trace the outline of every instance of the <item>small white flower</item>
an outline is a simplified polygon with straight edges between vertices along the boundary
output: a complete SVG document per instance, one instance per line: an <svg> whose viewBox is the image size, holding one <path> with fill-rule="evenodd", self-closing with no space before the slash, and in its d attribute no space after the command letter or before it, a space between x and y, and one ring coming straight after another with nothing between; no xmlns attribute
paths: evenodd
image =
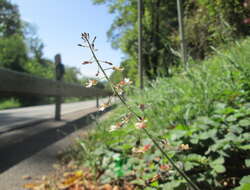
<svg viewBox="0 0 250 190"><path fill-rule="evenodd" d="M147 124L147 120L142 119L142 120L136 123L135 125L137 129L142 129L147 127L146 122Z"/></svg>
<svg viewBox="0 0 250 190"><path fill-rule="evenodd" d="M135 153L144 153L151 149L152 145L151 144L147 144L147 145L142 146L144 147L134 148L136 147L132 148L132 152Z"/></svg>
<svg viewBox="0 0 250 190"><path fill-rule="evenodd" d="M116 125L111 125L110 128L109 132L112 132L118 129Z"/></svg>
<svg viewBox="0 0 250 190"><path fill-rule="evenodd" d="M103 111L108 107L111 105L108 103L103 103L101 106L100 104L99 111Z"/></svg>
<svg viewBox="0 0 250 190"><path fill-rule="evenodd" d="M122 72L124 69L123 67L115 67L115 66L111 68L116 71Z"/></svg>
<svg viewBox="0 0 250 190"><path fill-rule="evenodd" d="M112 132L121 128L124 124L125 123L119 122L114 125L111 125L110 128L109 132Z"/></svg>
<svg viewBox="0 0 250 190"><path fill-rule="evenodd" d="M132 82L129 78L125 78L124 81L127 85L131 84Z"/></svg>
<svg viewBox="0 0 250 190"><path fill-rule="evenodd" d="M124 80L120 81L118 85L121 86L129 85L132 84L132 80L131 82L129 78L125 78Z"/></svg>
<svg viewBox="0 0 250 190"><path fill-rule="evenodd" d="M89 88L97 84L97 80L90 80L86 83L86 87Z"/></svg>

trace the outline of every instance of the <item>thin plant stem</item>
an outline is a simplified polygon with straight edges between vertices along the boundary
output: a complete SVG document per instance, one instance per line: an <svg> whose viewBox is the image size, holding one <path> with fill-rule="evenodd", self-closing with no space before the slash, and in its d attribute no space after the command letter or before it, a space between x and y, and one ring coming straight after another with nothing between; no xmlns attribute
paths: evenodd
<svg viewBox="0 0 250 190"><path fill-rule="evenodd" d="M98 59L95 54L93 49L88 39L84 39L86 40L88 44L92 54L98 66L101 70L107 80L109 84L112 89L112 90L118 97L121 101L128 109L130 112L134 114L137 118L142 119L138 114L134 112L131 108L125 101L117 91L114 87L111 80L110 79L107 75L105 71L102 67Z"/></svg>
<svg viewBox="0 0 250 190"><path fill-rule="evenodd" d="M143 128L143 130L146 134L152 141L154 144L160 151L168 160L171 164L179 173L189 184L190 186L196 190L200 190L198 186L188 177L186 173L179 168L178 167L174 162L164 151L159 144L151 134L150 134L146 128Z"/></svg>
<svg viewBox="0 0 250 190"><path fill-rule="evenodd" d="M171 164L177 171L188 183L194 190L200 190L200 189L187 175L184 171L180 169L168 155L164 151L159 144L151 134L150 134L146 128L143 128L144 133L149 137L154 144L160 151L162 154ZM130 106L129 106L121 96L114 87L112 82L108 76L107 75L105 71L102 67L100 63L100 62L96 56L93 48L91 44L90 43L88 38L84 38L86 41L88 45L94 59L107 80L112 90L118 97L121 101L134 116L136 116L137 119L142 120L142 117L140 116L132 110Z"/></svg>

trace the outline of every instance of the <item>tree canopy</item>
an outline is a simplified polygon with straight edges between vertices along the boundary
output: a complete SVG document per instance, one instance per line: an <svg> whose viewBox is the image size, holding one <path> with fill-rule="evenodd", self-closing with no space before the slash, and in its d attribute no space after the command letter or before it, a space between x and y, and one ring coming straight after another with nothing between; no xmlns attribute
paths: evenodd
<svg viewBox="0 0 250 190"><path fill-rule="evenodd" d="M249 17L249 10L244 8L244 0L216 0L212 1L208 0L185 0L184 3L185 26L188 50L189 56L194 59L203 59L211 53L211 46L218 46L223 43L231 41L242 36L250 35L250 26L243 23L245 17ZM177 65L180 63L178 56L179 43L176 1L152 0L146 0L143 6L143 58L145 66L145 73L149 79L154 79L158 76L170 76L170 69L172 65ZM91 0L96 4L105 4L109 7L109 11L116 16L108 32L108 36L111 41L114 48L119 48L125 53L126 57L121 65L130 70L125 75L129 77L136 78L137 68L136 59L137 61L137 27L137 0ZM113 78L120 74L114 73Z"/></svg>

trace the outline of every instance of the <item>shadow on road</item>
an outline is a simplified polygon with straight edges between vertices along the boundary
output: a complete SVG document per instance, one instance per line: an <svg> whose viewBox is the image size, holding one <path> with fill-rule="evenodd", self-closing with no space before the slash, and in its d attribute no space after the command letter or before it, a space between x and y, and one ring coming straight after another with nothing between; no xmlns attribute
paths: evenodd
<svg viewBox="0 0 250 190"><path fill-rule="evenodd" d="M0 128L0 134L4 133L6 131L10 131L13 129L6 130L2 130L2 129L5 125L9 125L14 122L20 122L28 120L28 121L30 120L39 119L38 117L34 117L32 116L28 117L24 116L22 117L20 116L16 117L12 115L14 114L6 113L0 113L0 121L1 119Z"/></svg>
<svg viewBox="0 0 250 190"><path fill-rule="evenodd" d="M97 112L88 114L83 117L72 122L69 122L60 127L60 131L58 128L52 128L47 129L47 130L25 139L20 142L16 142L3 147L0 147L0 173L4 172L5 171L20 162L26 159L43 149L57 141L60 140L74 132L85 127L89 124L94 121L94 118L99 116L104 113L112 109L111 107L104 112Z"/></svg>

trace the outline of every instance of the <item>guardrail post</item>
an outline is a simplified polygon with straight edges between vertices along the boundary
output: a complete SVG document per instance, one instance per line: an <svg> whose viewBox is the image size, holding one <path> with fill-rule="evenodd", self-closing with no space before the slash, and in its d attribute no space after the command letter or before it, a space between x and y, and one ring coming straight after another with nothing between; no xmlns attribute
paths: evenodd
<svg viewBox="0 0 250 190"><path fill-rule="evenodd" d="M96 107L99 108L99 96L96 96Z"/></svg>
<svg viewBox="0 0 250 190"><path fill-rule="evenodd" d="M58 81L62 81L64 73L64 67L62 63L61 62L61 58L60 54L57 54L55 57L55 63L56 67L55 68L55 72L56 80ZM61 109L62 97L60 95L55 97L55 119L56 121L60 121L61 119ZM60 88L59 86L57 90L61 91L60 90Z"/></svg>

